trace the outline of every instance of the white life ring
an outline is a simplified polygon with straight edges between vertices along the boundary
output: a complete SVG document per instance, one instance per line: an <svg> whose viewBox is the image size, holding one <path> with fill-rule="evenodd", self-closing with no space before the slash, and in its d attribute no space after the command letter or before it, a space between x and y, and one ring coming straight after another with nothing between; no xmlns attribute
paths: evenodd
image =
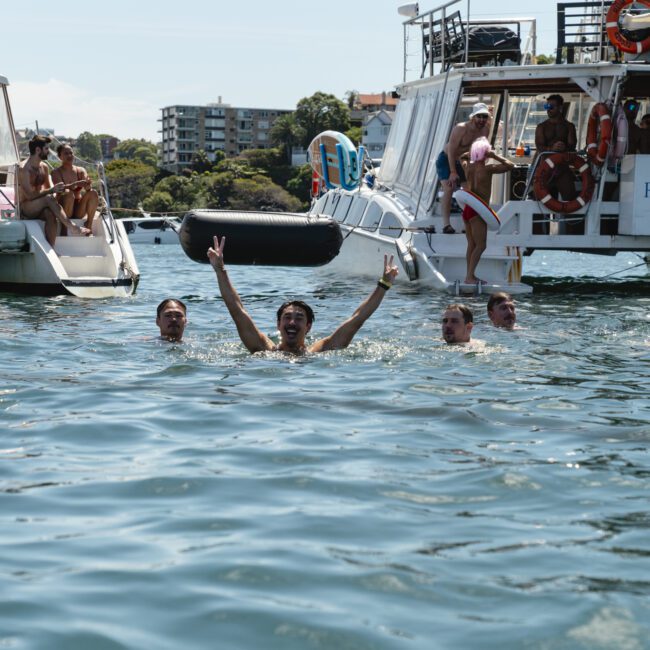
<svg viewBox="0 0 650 650"><path fill-rule="evenodd" d="M461 207L470 206L486 224L489 230L494 231L498 231L500 227L500 221L497 215L485 201L471 191L463 189L459 189L452 196Z"/></svg>

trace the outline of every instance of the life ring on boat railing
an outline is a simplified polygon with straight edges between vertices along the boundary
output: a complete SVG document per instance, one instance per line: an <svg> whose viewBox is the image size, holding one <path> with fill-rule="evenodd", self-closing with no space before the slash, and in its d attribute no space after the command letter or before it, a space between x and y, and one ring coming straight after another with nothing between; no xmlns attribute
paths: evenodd
<svg viewBox="0 0 650 650"><path fill-rule="evenodd" d="M498 216L492 209L487 202L471 191L464 189L459 189L452 196L461 207L470 206L486 224L489 230L495 231L499 230L501 224Z"/></svg>
<svg viewBox="0 0 650 650"><path fill-rule="evenodd" d="M599 102L594 105L590 113L587 130L587 155L595 165L601 166L606 159L612 136L612 120L609 108L605 103Z"/></svg>
<svg viewBox="0 0 650 650"><path fill-rule="evenodd" d="M619 24L619 18L622 10L628 6L636 2L650 7L650 0L614 0L608 10L606 17L606 29L610 42L619 50L627 53L636 54L642 53L650 49L650 36L640 41L635 41L628 38L624 35Z"/></svg>
<svg viewBox="0 0 650 650"><path fill-rule="evenodd" d="M588 163L574 152L552 154L539 163L534 175L533 186L536 198L552 212L561 213L572 213L584 207L590 201L594 188L594 180ZM581 193L577 198L570 201L561 201L553 197L548 190L550 178L555 168L558 164L568 164L581 175L582 185Z"/></svg>

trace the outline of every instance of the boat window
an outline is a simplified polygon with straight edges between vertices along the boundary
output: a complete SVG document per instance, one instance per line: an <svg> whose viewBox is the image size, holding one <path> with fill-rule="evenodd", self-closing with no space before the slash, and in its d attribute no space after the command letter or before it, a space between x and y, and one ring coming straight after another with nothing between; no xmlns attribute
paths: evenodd
<svg viewBox="0 0 650 650"><path fill-rule="evenodd" d="M160 230L162 225L162 221L158 219L147 219L139 222L138 227L142 229L149 230Z"/></svg>
<svg viewBox="0 0 650 650"><path fill-rule="evenodd" d="M377 228L379 224L381 218L382 212L382 208L376 203L372 203L369 207L365 214L361 223L361 227L369 232L374 232Z"/></svg>
<svg viewBox="0 0 650 650"><path fill-rule="evenodd" d="M135 232L135 224L131 221L126 221L126 219L123 223L125 230L127 234L131 234Z"/></svg>
<svg viewBox="0 0 650 650"><path fill-rule="evenodd" d="M401 235L403 230L402 225L394 213L386 212L383 216L379 233L384 236L393 238L397 238Z"/></svg>
<svg viewBox="0 0 650 650"><path fill-rule="evenodd" d="M344 223L351 205L352 203L352 196L347 194L343 195L342 194L333 214L336 220L340 223Z"/></svg>
<svg viewBox="0 0 650 650"><path fill-rule="evenodd" d="M346 222L349 225L354 226L358 225L360 221L366 206L368 202L367 199L360 198L355 200L352 207L349 212L348 218Z"/></svg>
<svg viewBox="0 0 650 650"><path fill-rule="evenodd" d="M333 214L340 197L339 193L329 192L326 195L326 199L325 203L322 207L320 214L325 214L329 215Z"/></svg>

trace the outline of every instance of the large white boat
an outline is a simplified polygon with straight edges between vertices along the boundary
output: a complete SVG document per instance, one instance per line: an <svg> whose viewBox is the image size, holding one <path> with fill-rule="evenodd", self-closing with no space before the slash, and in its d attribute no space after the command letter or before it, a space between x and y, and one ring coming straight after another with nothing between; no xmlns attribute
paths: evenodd
<svg viewBox="0 0 650 650"><path fill-rule="evenodd" d="M170 216L160 217L154 217L144 212L142 217L129 217L120 219L128 236L131 243L144 244L179 244L179 232L182 221L179 217Z"/></svg>
<svg viewBox="0 0 650 650"><path fill-rule="evenodd" d="M625 99L636 101L639 118L650 111L650 69L647 2L637 6L628 0L558 4L558 61L553 65L535 65L536 20L529 18L500 21L474 21L453 8L460 0L454 0L435 9L412 15L404 24L404 81L396 88L400 99L378 174L355 189L332 187L312 205L311 215L330 215L340 223L344 238L340 254L326 267L366 275L377 274L377 259L384 253L399 253L402 279L457 293L503 290L522 294L533 289L521 282L523 258L537 250L562 250L613 255L620 251L650 251L650 155L626 153L622 126L613 136L603 121L615 122ZM466 243L460 211L453 212L450 220L457 234L444 234L435 159L444 147L455 124L467 120L471 105L478 102L489 104L493 117L489 139L495 151L516 163L512 173L494 175L491 204L501 222L498 231L488 233L487 246L476 272L487 284L466 284ZM535 152L535 128L546 117L545 102L550 94L560 94L564 100L565 117L576 125L579 150L566 161L581 173L576 175L578 202L564 202L545 191L543 166L558 162L555 152ZM492 47L472 49L470 36L478 31L504 35L509 45L515 40L518 47ZM602 126L596 142L596 152L587 152L587 133L595 116ZM604 164L589 153L597 153L606 159Z"/></svg>
<svg viewBox="0 0 650 650"><path fill-rule="evenodd" d="M123 225L114 219L111 212L103 166L98 166L102 207L93 220L92 237L76 236L58 236L53 248L45 238L43 220L20 220L19 194L17 188L17 174L19 159L12 116L7 91L8 80L0 75L0 291L45 295L70 294L85 298L99 298L130 295L135 291L139 278L139 271ZM72 220L79 225L80 220Z"/></svg>

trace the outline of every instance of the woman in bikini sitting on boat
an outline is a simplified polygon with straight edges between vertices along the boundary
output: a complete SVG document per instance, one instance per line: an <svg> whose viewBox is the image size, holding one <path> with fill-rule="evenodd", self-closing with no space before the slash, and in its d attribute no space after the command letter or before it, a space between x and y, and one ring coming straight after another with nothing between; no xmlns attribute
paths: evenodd
<svg viewBox="0 0 650 650"><path fill-rule="evenodd" d="M463 161L467 182L466 188L488 204L490 200L491 192L492 174L508 172L514 168L514 164L492 151L490 143L486 137L480 137L472 143L469 154L469 160ZM465 205L462 215L467 239L467 269L465 283L469 284L486 283L476 276L475 272L481 256L486 247L487 231L487 224L470 205ZM496 160L496 164L486 164L490 158Z"/></svg>

